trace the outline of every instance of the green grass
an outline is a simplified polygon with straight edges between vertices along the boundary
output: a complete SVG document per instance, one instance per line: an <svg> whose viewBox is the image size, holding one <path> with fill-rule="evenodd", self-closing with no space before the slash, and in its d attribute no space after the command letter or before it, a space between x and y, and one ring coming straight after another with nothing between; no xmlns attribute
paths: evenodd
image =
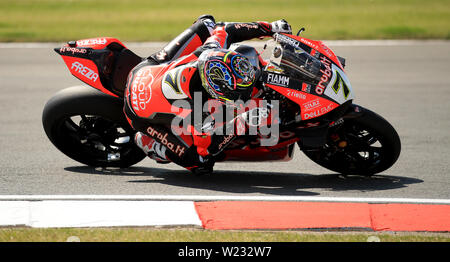
<svg viewBox="0 0 450 262"><path fill-rule="evenodd" d="M295 31L302 27L306 28L305 36L314 39L450 39L450 0L319 0L248 0L244 1L234 0L178 0L174 1L170 0L102 0L98 1L82 0L0 0L0 41L6 42L29 41L63 41L102 36L112 36L124 41L168 41L185 29L201 14L209 13L214 15L218 21L272 21L284 18L291 23Z"/></svg>
<svg viewBox="0 0 450 262"><path fill-rule="evenodd" d="M447 233L406 233L352 232L328 232L322 231L318 232L304 231L217 231L198 229L180 228L166 229L144 228L60 228L47 229L27 228L0 228L0 242L65 242L75 237L82 242L367 242L370 236L376 237L382 242L450 242L450 235Z"/></svg>

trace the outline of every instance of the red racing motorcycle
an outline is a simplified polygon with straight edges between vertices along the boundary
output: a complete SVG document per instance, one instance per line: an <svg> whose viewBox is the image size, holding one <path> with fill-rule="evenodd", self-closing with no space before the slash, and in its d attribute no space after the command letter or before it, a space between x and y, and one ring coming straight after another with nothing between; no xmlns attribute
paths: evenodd
<svg viewBox="0 0 450 262"><path fill-rule="evenodd" d="M248 57L254 66L260 68L262 72L257 86L258 91L254 99L261 99L279 102L278 115L279 130L276 144L268 146L261 145L261 135L248 135L238 136L223 152L217 161L291 161L296 143L305 155L320 166L339 173L369 176L383 171L391 167L399 157L401 149L400 139L396 131L389 122L379 115L361 106L353 104L354 94L349 80L344 70L345 59L335 55L333 51L321 42L289 34L275 34L263 49L269 53L270 58L264 59L251 45L233 44L230 48ZM130 167L147 156L133 143L134 132L123 114L123 97L129 72L143 59L128 49L117 39L106 37L73 41L55 50L63 59L71 73L88 85L69 87L55 94L45 105L42 118L44 130L50 140L60 151L76 161L95 167Z"/></svg>

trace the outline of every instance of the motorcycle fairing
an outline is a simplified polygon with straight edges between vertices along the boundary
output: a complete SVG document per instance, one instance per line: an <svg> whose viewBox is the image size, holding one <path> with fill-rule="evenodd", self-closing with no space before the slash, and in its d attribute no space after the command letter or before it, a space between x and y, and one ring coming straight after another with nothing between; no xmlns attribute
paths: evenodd
<svg viewBox="0 0 450 262"><path fill-rule="evenodd" d="M333 63L331 67L332 72L332 76L327 85L325 89L323 94L337 102L337 103L342 104L350 100L354 100L354 95L352 91L351 85L344 71L338 67Z"/></svg>
<svg viewBox="0 0 450 262"><path fill-rule="evenodd" d="M250 147L235 149L228 149L224 150L225 158L217 161L218 162L224 161L259 162L263 161L276 162L285 162L289 161L293 159L294 151L294 143L292 143L288 146L286 146L279 148L270 148L264 147L250 148Z"/></svg>
<svg viewBox="0 0 450 262"><path fill-rule="evenodd" d="M123 93L129 71L143 59L136 55L128 49L118 40L114 38L105 37L103 38L94 38L68 42L68 43L60 48L53 49L61 55L71 73L82 81L106 94L117 97L123 97Z"/></svg>
<svg viewBox="0 0 450 262"><path fill-rule="evenodd" d="M188 116L192 110L175 106L173 102L179 99L192 98L189 89L190 80L197 70L187 64L195 58L189 56L176 60L169 64L157 65L147 65L145 64L136 66L130 73L125 96L129 101L135 115L141 118L153 121L158 121L159 117L163 115L179 115L179 117L184 118Z"/></svg>
<svg viewBox="0 0 450 262"><path fill-rule="evenodd" d="M316 41L304 38L299 36L285 35L285 37L289 37L300 42L299 47L304 50L312 56L320 60L322 64L320 72L321 72L320 80L313 91L318 95L324 95L331 99L339 104L342 104L350 100L354 99L354 97L350 82L347 77L340 59L335 55L333 51L329 48L321 41Z"/></svg>
<svg viewBox="0 0 450 262"><path fill-rule="evenodd" d="M294 89L287 88L269 84L265 84L269 87L275 90L300 106L301 112L301 120L307 120L324 115L340 105L327 99Z"/></svg>
<svg viewBox="0 0 450 262"><path fill-rule="evenodd" d="M314 94L311 94L312 85L308 83L299 81L298 79L292 78L286 75L273 72L266 72L263 73L263 78L265 85L281 94L285 97L299 105L301 112L301 119L306 120L314 118L325 114L338 107L340 105L330 100Z"/></svg>
<svg viewBox="0 0 450 262"><path fill-rule="evenodd" d="M85 83L109 95L113 96L118 97L118 96L105 88L101 82L99 75L100 74L96 65L94 62L88 59L66 56L61 56L72 74L73 75Z"/></svg>
<svg viewBox="0 0 450 262"><path fill-rule="evenodd" d="M113 44L123 47L121 48L126 48L124 44L122 42L115 38L109 37L99 37L101 38L96 38L84 39L76 41L76 46L78 47L91 48L97 50L105 49L107 47L111 44Z"/></svg>
<svg viewBox="0 0 450 262"><path fill-rule="evenodd" d="M301 112L301 120L306 120L322 116L354 98L350 83L344 71L342 64L336 55L320 41L315 41L300 37L284 34L276 34L275 39L282 47L277 55L274 51L271 58L271 62L265 69L263 76L263 80L266 86L276 91L300 106Z"/></svg>

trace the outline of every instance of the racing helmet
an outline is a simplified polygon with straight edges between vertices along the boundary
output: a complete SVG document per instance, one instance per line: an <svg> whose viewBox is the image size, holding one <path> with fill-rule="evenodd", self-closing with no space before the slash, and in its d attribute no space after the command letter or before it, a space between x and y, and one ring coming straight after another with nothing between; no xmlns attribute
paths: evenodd
<svg viewBox="0 0 450 262"><path fill-rule="evenodd" d="M253 66L248 58L237 52L229 50L219 49L211 49L203 52L198 59L198 69L203 87L211 97L225 103L229 103L233 104L233 101L240 100L245 100L249 99L254 87L256 81L257 69Z"/></svg>

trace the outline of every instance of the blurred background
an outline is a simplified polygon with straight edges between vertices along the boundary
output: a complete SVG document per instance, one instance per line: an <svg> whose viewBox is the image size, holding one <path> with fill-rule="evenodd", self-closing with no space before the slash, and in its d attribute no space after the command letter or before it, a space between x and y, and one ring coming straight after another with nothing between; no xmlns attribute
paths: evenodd
<svg viewBox="0 0 450 262"><path fill-rule="evenodd" d="M355 39L450 39L450 0L319 0L194 0L98 0L0 0L0 42L47 42L64 41L103 36L111 36L126 42L155 41L169 41L190 25L201 14L213 14L217 21L245 22L250 21L274 21L284 17L292 26L294 33L303 26L307 30L303 34L306 38L334 40Z"/></svg>

